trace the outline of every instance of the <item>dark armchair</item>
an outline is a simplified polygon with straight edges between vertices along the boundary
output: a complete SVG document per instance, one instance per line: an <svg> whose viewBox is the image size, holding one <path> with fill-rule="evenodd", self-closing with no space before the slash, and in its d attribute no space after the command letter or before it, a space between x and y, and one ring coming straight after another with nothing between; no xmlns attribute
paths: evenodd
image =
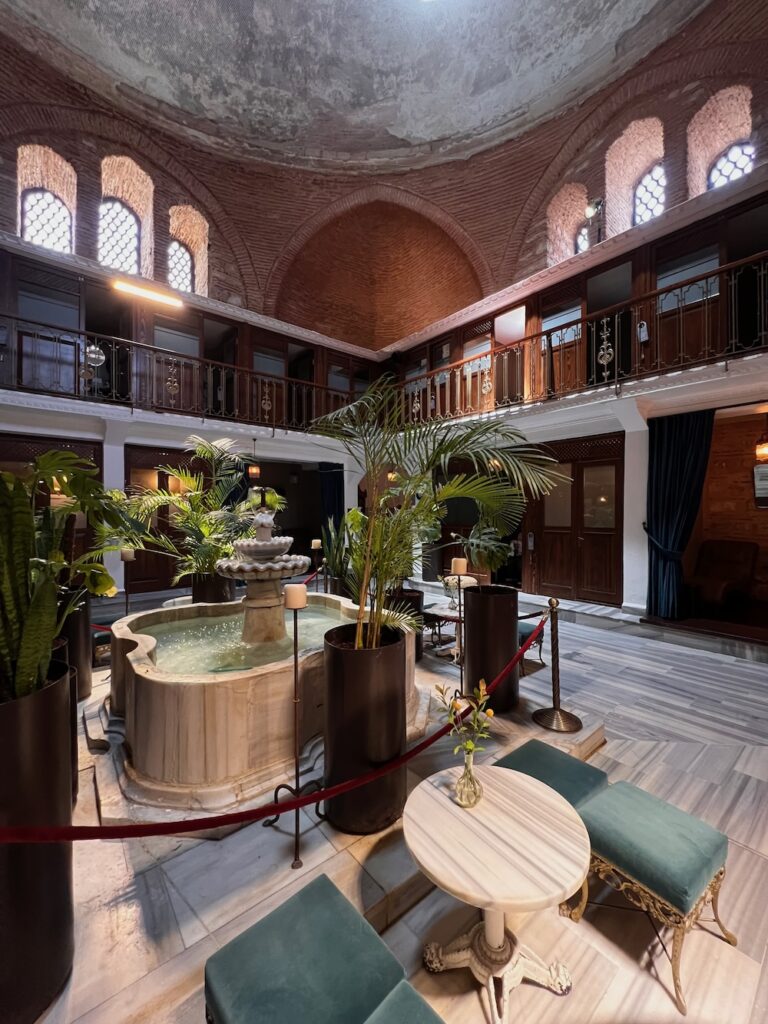
<svg viewBox="0 0 768 1024"><path fill-rule="evenodd" d="M699 549L694 573L687 582L690 590L694 612L698 612L705 606L723 607L733 599L749 594L759 550L758 544L748 541L710 539L703 542Z"/></svg>

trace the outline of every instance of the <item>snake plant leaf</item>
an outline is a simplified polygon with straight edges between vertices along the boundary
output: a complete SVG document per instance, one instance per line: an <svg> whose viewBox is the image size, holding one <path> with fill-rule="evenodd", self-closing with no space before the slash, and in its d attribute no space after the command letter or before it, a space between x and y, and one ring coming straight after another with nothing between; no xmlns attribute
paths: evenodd
<svg viewBox="0 0 768 1024"><path fill-rule="evenodd" d="M56 634L57 624L58 598L56 584L49 578L41 581L33 594L22 630L15 676L15 694L18 699L34 691L42 682L50 660L51 646Z"/></svg>

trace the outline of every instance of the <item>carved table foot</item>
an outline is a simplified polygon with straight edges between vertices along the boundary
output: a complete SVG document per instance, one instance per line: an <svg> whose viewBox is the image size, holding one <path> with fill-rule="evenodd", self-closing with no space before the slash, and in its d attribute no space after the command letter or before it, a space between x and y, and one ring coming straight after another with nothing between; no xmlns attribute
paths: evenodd
<svg viewBox="0 0 768 1024"><path fill-rule="evenodd" d="M493 1024L505 1024L509 993L524 981L529 980L558 994L567 994L571 988L571 978L565 965L557 962L548 964L531 951L521 946L513 935L504 931L501 946L489 944L487 933L489 929L487 920L476 925L469 932L461 935L446 946L431 942L425 946L423 958L426 969L434 973L468 967L477 981L487 990Z"/></svg>

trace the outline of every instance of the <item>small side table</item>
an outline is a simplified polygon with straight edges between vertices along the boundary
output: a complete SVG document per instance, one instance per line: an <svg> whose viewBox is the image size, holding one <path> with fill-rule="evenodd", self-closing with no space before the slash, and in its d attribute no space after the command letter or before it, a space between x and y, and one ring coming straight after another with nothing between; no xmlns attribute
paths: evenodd
<svg viewBox="0 0 768 1024"><path fill-rule="evenodd" d="M571 981L567 968L561 963L548 964L505 929L505 912L528 912L560 904L581 888L590 865L590 842L585 826L574 809L555 790L524 774L493 766L479 766L475 770L484 790L482 801L472 809L463 809L454 801L453 784L463 768L457 766L428 777L410 794L403 814L404 839L418 866L431 881L457 899L483 910L484 920L446 946L430 942L424 949L424 966L435 973L467 966L487 991L494 1024L502 1024L506 1020L509 992L527 979L562 995L570 991Z"/></svg>

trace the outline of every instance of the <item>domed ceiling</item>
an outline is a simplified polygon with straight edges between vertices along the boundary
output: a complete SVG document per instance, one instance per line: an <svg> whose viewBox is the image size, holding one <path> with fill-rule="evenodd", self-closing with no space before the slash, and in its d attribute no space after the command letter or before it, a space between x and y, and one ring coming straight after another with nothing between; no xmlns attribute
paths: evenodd
<svg viewBox="0 0 768 1024"><path fill-rule="evenodd" d="M152 113L164 126L242 155L249 154L289 164L366 169L417 165L467 154L514 135L627 70L707 5L707 0L0 0L1 29L79 80L136 113Z"/></svg>

